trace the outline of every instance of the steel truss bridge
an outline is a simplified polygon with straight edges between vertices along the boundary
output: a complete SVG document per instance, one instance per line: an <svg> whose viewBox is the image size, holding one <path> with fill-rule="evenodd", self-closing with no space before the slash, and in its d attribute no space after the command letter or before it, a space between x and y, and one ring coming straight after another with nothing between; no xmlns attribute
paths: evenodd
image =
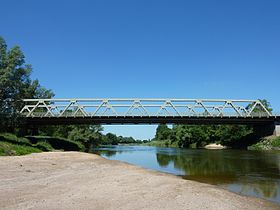
<svg viewBox="0 0 280 210"><path fill-rule="evenodd" d="M171 123L194 124L269 124L280 121L280 116L273 115L259 100L237 100L215 99L151 99L129 98L120 99L113 98L111 99L23 99L24 105L20 112L21 116L27 123L36 125L43 124L82 124L86 123L93 124L136 124L143 123L147 124L156 123Z"/></svg>

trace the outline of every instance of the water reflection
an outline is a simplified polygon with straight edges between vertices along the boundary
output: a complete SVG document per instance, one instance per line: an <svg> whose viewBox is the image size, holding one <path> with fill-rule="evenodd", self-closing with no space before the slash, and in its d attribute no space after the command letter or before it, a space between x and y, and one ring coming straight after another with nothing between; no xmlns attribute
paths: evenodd
<svg viewBox="0 0 280 210"><path fill-rule="evenodd" d="M280 152L259 152L249 151L227 150L191 150L171 148L141 147L137 146L118 146L107 148L101 148L95 152L109 159L119 160L127 162L147 168L180 175L185 179L193 180L211 184L215 184L223 187L231 191L247 195L264 198L276 202L280 204Z"/></svg>
<svg viewBox="0 0 280 210"><path fill-rule="evenodd" d="M239 193L262 197L279 202L279 194L278 196L280 186L279 179L280 179L278 163L278 155L271 153L266 153L242 151L233 151L227 150L219 151L199 150L197 151L181 151L176 154L159 151L156 154L157 160L160 166L165 166L173 164L175 168L185 171L185 175L181 176L185 179L195 180L201 182L220 185Z"/></svg>
<svg viewBox="0 0 280 210"><path fill-rule="evenodd" d="M113 157L116 155L117 151L107 150L98 150L100 151L96 151L95 153L100 155L103 156L108 157L106 158ZM120 153L122 152L117 152Z"/></svg>

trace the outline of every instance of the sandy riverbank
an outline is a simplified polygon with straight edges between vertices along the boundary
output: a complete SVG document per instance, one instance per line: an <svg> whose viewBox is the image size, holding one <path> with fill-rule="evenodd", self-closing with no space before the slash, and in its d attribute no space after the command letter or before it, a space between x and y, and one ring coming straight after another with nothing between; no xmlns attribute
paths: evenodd
<svg viewBox="0 0 280 210"><path fill-rule="evenodd" d="M0 157L0 209L109 209L211 209L215 210L240 209L280 209L280 207L275 204L259 199L242 196L232 193L214 186L181 179L178 177L148 170L143 169L139 167L115 161L110 161L96 155L76 152L50 152L13 157Z"/></svg>
<svg viewBox="0 0 280 210"><path fill-rule="evenodd" d="M220 144L212 143L207 145L203 148L208 149L226 149L227 147Z"/></svg>

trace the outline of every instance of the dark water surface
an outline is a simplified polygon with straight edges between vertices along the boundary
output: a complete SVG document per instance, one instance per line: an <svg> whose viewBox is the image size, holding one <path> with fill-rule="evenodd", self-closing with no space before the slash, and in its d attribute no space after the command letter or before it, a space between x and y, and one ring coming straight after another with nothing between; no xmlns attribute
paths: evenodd
<svg viewBox="0 0 280 210"><path fill-rule="evenodd" d="M260 151L230 150L210 150L166 148L143 146L110 146L100 148L93 152L111 160L119 160L146 168L182 176L185 179L193 180L206 183L218 185L231 191L242 194L263 198L280 204L280 151L258 152Z"/></svg>

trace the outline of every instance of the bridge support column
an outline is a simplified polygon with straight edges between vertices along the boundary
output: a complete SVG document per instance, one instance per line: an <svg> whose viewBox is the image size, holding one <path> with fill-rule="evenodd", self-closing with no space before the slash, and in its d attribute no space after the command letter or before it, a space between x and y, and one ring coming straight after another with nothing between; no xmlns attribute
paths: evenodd
<svg viewBox="0 0 280 210"><path fill-rule="evenodd" d="M34 126L36 125L32 126L31 131L32 136L35 136L39 134L39 130L38 126Z"/></svg>
<svg viewBox="0 0 280 210"><path fill-rule="evenodd" d="M275 136L280 136L280 122L275 122L275 126L273 134Z"/></svg>

